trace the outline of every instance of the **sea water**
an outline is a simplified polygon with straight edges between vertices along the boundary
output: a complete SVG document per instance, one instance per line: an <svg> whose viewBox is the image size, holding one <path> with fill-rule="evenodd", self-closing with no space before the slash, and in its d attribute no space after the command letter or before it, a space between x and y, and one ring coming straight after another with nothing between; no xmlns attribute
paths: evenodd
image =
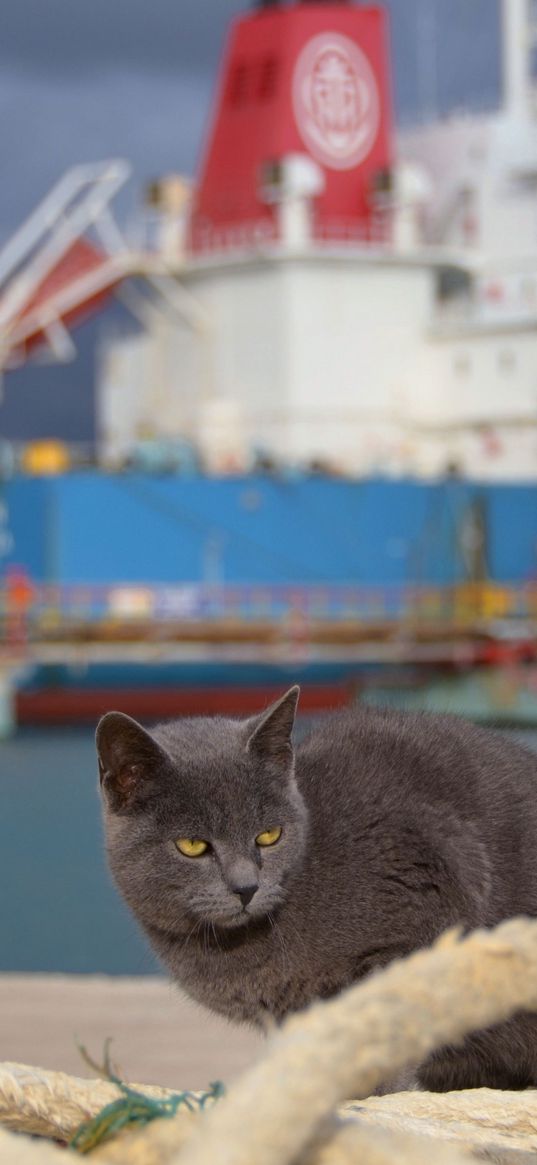
<svg viewBox="0 0 537 1165"><path fill-rule="evenodd" d="M144 940L113 886L104 860L93 731L71 730L21 730L12 741L0 743L0 971L34 971L75 973L148 974L159 970ZM537 732L516 734L537 750Z"/></svg>
<svg viewBox="0 0 537 1165"><path fill-rule="evenodd" d="M92 730L22 730L11 740L0 744L0 971L54 971L76 973L147 974L156 972L157 966L146 943L113 886L104 859L94 737Z"/></svg>

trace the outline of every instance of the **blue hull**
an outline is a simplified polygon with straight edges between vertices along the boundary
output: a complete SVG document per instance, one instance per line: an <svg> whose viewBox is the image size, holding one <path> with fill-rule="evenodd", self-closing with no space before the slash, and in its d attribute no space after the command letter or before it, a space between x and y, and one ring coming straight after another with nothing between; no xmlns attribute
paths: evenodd
<svg viewBox="0 0 537 1165"><path fill-rule="evenodd" d="M295 606L310 602L309 613L329 620L343 617L345 602L357 603L352 617L361 621L360 587L366 597L370 618L401 619L400 597L408 587L449 588L479 576L498 586L524 587L537 581L537 485L493 485L454 481L432 483L380 480L351 481L323 478L277 479L264 476L227 479L86 472L50 478L15 478L1 486L6 516L2 570L21 566L32 584L70 593L73 603L102 617L114 587L161 587L161 597L221 590L232 597L226 612L237 622L270 618L279 627ZM76 693L68 718L93 717L103 700L145 692L148 709L158 708L159 692L187 708L225 689L236 693L237 710L249 710L250 694L278 690L297 680L310 689L312 708L344 700L366 687L382 689L382 669L351 662L335 648L324 661L310 657L299 627L296 653L291 630L289 656L259 652L250 662L227 659L209 635L206 652L185 662L139 663L116 660L79 667L57 664L28 673L19 690L20 718L53 719L62 712L62 693ZM401 689L424 681L409 664L401 669ZM478 563L472 556L476 513L482 543ZM213 614L205 598L195 617L211 621ZM248 588L253 588L254 604L244 597ZM533 692L529 697L531 708L537 707Z"/></svg>
<svg viewBox="0 0 537 1165"><path fill-rule="evenodd" d="M288 480L259 477L231 479L152 477L136 474L110 475L90 471L45 479L16 478L4 484L1 492L7 511L7 533L12 542L2 565L21 564L34 581L60 584L161 583L314 584L349 583L386 586L414 582L442 585L465 579L469 570L463 532L471 506L480 506L486 535L486 572L491 580L512 582L537 578L537 485L503 486L453 481L434 483L378 480L350 481L317 478Z"/></svg>

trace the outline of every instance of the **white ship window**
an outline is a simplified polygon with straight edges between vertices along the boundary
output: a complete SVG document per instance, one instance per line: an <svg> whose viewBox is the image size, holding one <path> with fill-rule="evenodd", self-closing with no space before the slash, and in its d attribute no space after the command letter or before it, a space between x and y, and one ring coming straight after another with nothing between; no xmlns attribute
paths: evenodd
<svg viewBox="0 0 537 1165"><path fill-rule="evenodd" d="M438 269L436 276L436 296L441 302L445 302L463 297L467 297L471 294L472 280L471 275L465 270L452 265L446 265Z"/></svg>

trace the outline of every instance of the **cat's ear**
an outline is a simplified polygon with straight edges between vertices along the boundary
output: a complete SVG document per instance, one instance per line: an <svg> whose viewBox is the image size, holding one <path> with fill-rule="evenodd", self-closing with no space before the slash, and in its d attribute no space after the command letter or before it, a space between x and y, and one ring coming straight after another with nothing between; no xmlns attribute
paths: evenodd
<svg viewBox="0 0 537 1165"><path fill-rule="evenodd" d="M128 812L144 801L151 793L158 772L168 759L167 755L150 734L129 716L118 712L111 712L104 715L97 726L96 741L101 786L112 809L116 812Z"/></svg>
<svg viewBox="0 0 537 1165"><path fill-rule="evenodd" d="M300 690L299 686L295 685L263 713L248 724L247 750L263 758L272 759L287 765L292 757L291 735L293 727Z"/></svg>

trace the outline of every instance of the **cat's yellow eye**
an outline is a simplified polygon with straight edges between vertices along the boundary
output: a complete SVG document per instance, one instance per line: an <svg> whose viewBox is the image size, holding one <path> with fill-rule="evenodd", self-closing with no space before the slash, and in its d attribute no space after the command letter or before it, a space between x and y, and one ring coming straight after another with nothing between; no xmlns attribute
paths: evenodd
<svg viewBox="0 0 537 1165"><path fill-rule="evenodd" d="M282 830L280 826L272 829L261 832L255 839L257 845L263 847L268 847L274 845L281 838Z"/></svg>
<svg viewBox="0 0 537 1165"><path fill-rule="evenodd" d="M208 850L208 843L201 839L178 838L175 842L175 844L179 851L185 856L193 858L202 856Z"/></svg>

